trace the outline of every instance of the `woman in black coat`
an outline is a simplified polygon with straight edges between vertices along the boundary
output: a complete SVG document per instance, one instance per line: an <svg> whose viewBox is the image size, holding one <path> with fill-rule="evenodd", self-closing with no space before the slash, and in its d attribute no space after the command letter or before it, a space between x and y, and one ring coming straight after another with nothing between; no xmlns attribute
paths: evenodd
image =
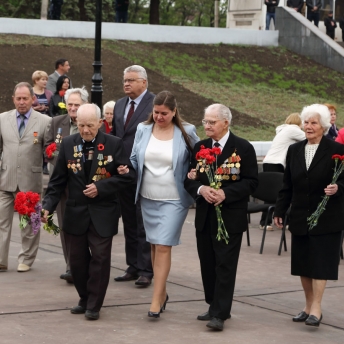
<svg viewBox="0 0 344 344"><path fill-rule="evenodd" d="M49 105L49 115L50 117L54 117L62 114L66 114L68 110L64 110L62 109L57 105L61 102L65 104L64 94L70 87L70 79L65 75L61 75L58 79L56 83L56 90L54 94L51 98Z"/></svg>
<svg viewBox="0 0 344 344"><path fill-rule="evenodd" d="M286 167L284 175L284 184L277 201L274 216L275 226L282 227L284 215L291 204L291 209L289 221L289 229L292 234L291 263L291 274L301 277L301 283L305 293L306 304L302 312L292 319L296 322L306 322L306 325L319 326L322 317L321 302L327 280L337 280L341 236L344 220L344 176L340 175L335 185L331 183L334 172L335 160L331 158L335 154L344 155L344 146L330 140L325 137L330 127L330 112L325 105L314 104L303 109L301 116L306 136L306 140L294 144L290 146L287 154ZM307 219L316 209L325 194L330 197L325 210L319 218L318 224L310 231Z"/></svg>

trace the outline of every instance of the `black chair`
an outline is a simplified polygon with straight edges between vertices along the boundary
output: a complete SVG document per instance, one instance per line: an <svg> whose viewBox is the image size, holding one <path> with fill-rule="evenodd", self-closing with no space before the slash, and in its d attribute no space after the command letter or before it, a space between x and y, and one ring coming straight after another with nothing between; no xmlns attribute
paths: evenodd
<svg viewBox="0 0 344 344"><path fill-rule="evenodd" d="M248 202L248 208L247 212L249 217L251 213L256 213L260 212L267 211L267 215L265 221L260 251L260 254L262 254L265 240L266 230L268 223L269 216L273 213L279 190L282 188L283 182L283 173L275 172L260 172L258 176L259 183L257 188L251 196L255 199L266 202L263 204L252 202ZM250 246L249 233L249 229L247 232L247 238L248 246ZM284 239L285 242L285 236Z"/></svg>
<svg viewBox="0 0 344 344"><path fill-rule="evenodd" d="M287 247L285 233L288 221L288 219L290 212L291 209L290 206L285 216L284 222L283 225L282 232L281 236L279 249L278 251L278 255L281 255L282 245L284 241L284 251L287 251Z"/></svg>

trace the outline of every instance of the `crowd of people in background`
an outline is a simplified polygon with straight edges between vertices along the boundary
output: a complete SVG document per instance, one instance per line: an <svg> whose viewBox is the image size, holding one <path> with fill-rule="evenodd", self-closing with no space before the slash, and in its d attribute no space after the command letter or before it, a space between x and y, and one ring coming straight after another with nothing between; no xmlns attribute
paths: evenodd
<svg viewBox="0 0 344 344"><path fill-rule="evenodd" d="M32 76L33 86L26 82L17 83L13 93L14 109L0 114L0 152L2 156L2 171L0 178L0 272L7 272L14 199L19 191L34 191L42 196L43 210L42 221L47 222L49 216L56 211L66 267L60 278L74 284L80 298L78 304L71 309L71 314L84 314L88 320L98 320L109 283L112 241L118 229L120 215L123 221L127 270L113 279L118 283L134 281L136 286L149 287L154 277L153 295L147 317L159 318L166 309L169 298L166 283L171 266L172 247L179 245L182 228L190 206L196 202L195 229L205 301L208 305L206 312L197 316L198 321L207 321L207 327L219 331L223 330L225 320L230 319L238 263L243 233L248 229L247 204L249 197L258 186L258 165L254 148L248 141L235 135L230 128L232 117L230 109L222 104L211 104L205 110L202 122L207 138L200 141L193 124L188 123L181 117L175 96L170 91L162 91L155 95L148 90L148 77L145 69L138 65L128 66L123 73L123 98L105 103L103 110L88 101L88 93L84 87L74 89L68 74L70 67L68 60L58 59L54 71L49 77L45 71L35 71ZM315 104L304 108L301 114L293 113L278 127L270 149L263 161L263 170L284 173L284 182L278 198L274 215L274 225L280 228L290 207L289 228L292 234L291 273L300 277L306 300L304 309L293 318L293 322L304 322L308 325L318 327L322 319L321 303L327 280L338 280L338 260L342 237L344 194L344 176L340 176L335 183L331 183L334 164L332 154L344 155L344 129L338 130L336 123L336 106L331 104ZM38 252L40 233L34 234L30 224L21 233L22 242L18 258L17 272L30 272ZM325 194L330 197L329 206L316 229L308 233L307 218ZM217 187L213 186L206 172L207 167L199 155L201 150L207 150L208 154L218 154ZM42 163L45 159L49 166L50 179L46 193L42 194L42 171L48 167ZM218 239L219 217L229 235L229 241ZM56 153L48 157L44 150L52 144L56 144ZM273 229L273 218L268 220L269 229ZM261 223L266 221L263 213Z"/></svg>

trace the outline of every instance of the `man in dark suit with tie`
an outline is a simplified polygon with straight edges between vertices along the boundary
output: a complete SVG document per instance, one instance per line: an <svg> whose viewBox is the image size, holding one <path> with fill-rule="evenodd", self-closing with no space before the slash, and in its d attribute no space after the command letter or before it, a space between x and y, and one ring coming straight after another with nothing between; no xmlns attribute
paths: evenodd
<svg viewBox="0 0 344 344"><path fill-rule="evenodd" d="M191 165L192 169L185 181L185 188L196 200L196 212L195 223L198 254L200 261L202 278L205 296L205 300L209 305L208 311L198 316L197 320L208 320L207 327L217 330L222 330L224 321L230 317L236 277L236 273L243 233L248 228L247 213L247 204L249 197L254 191L258 185L258 172L256 155L253 146L247 141L234 135L229 129L232 116L229 108L221 104L214 104L206 108L204 118L202 122L208 139L200 141L195 145ZM217 167L221 167L222 171L218 172L222 185L217 190L209 186L209 181L203 167L195 171L197 165L196 154L200 149L202 145L206 148L219 147L222 153L217 157ZM229 237L228 244L223 240L217 240L218 223L215 206L220 206L223 221Z"/></svg>
<svg viewBox="0 0 344 344"><path fill-rule="evenodd" d="M153 274L151 259L150 245L146 240L146 236L142 218L140 202L135 203L136 184L124 189L119 196L120 203L124 228L126 260L128 267L123 275L115 278L116 282L136 280L135 284L141 286L145 287L150 285ZM148 82L146 70L137 64L124 69L123 82L123 86L126 96L117 101L114 108L113 127L111 134L122 138L126 155L129 159L131 153L138 124L146 120L152 111L154 95L147 90Z"/></svg>
<svg viewBox="0 0 344 344"><path fill-rule="evenodd" d="M105 134L99 130L102 123L100 108L94 104L84 104L78 109L77 118L79 133L65 137L61 143L58 158L43 201L44 215L42 222L46 221L48 215L53 213L66 187L68 188L68 196L63 221L63 228L72 275L74 283L80 297L79 304L71 309L71 314L85 314L85 318L96 321L99 317L99 312L104 300L110 276L111 250L113 236L118 233L117 219L119 208L116 194L134 182L136 175L125 153L122 141L118 138ZM128 174L119 175L117 171L118 166L127 164L129 168Z"/></svg>

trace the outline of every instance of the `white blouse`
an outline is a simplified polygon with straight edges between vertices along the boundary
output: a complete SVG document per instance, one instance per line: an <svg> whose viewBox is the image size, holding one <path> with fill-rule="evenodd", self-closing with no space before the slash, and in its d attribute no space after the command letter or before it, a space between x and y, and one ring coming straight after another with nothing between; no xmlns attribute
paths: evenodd
<svg viewBox="0 0 344 344"><path fill-rule="evenodd" d="M311 144L307 143L305 147L305 154L306 166L307 170L308 170L310 166L316 152L319 146L319 144Z"/></svg>
<svg viewBox="0 0 344 344"><path fill-rule="evenodd" d="M159 140L152 134L146 149L145 155L143 175L140 193L143 197L153 200L179 200L180 198L176 185L174 177L172 158L173 154L173 139L166 141Z"/></svg>

